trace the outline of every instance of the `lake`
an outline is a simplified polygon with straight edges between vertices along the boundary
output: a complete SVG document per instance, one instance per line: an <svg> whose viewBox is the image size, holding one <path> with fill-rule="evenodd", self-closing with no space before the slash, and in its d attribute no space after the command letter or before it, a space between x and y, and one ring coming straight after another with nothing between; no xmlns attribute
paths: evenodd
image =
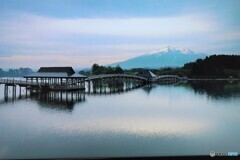
<svg viewBox="0 0 240 160"><path fill-rule="evenodd" d="M15 100L10 97L6 99L4 96L4 85L0 85L0 159L15 158L47 158L104 157L167 156L194 155L209 155L209 151L224 152L236 152L240 153L240 82L216 81L192 81L190 82L185 82L174 85L149 85L124 92L108 94L88 94L80 93L80 99L68 102L60 101L48 98L49 94L36 93L31 96L24 96L19 97L19 90L17 87L17 96ZM9 91L9 95L11 95L12 90L10 86ZM23 87L21 92L25 93ZM60 97L53 94L56 97Z"/></svg>

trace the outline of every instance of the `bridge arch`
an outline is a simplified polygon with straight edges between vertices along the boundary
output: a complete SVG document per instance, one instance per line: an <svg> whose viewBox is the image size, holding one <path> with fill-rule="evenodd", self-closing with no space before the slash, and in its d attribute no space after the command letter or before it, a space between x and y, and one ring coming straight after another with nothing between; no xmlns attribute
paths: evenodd
<svg viewBox="0 0 240 160"><path fill-rule="evenodd" d="M181 80L182 78L176 75L160 75L162 76L158 76L155 80L159 81L157 80L162 80L169 79L167 80L176 79Z"/></svg>
<svg viewBox="0 0 240 160"><path fill-rule="evenodd" d="M102 88L106 89L106 86L111 89L112 87L118 90L124 90L123 88L127 89L128 88L134 88L139 87L147 83L148 81L146 78L138 76L125 74L105 74L101 75L98 75L90 76L85 79L87 91L88 92L90 93L91 91L96 92L97 88L101 91ZM113 87L114 86L116 87ZM110 91L111 93L111 90Z"/></svg>
<svg viewBox="0 0 240 160"><path fill-rule="evenodd" d="M139 80L145 82L149 81L146 79L146 78L138 76L125 74L101 74L103 75L98 75L90 76L85 79L85 81L92 81L101 79L105 79L118 78L127 78Z"/></svg>
<svg viewBox="0 0 240 160"><path fill-rule="evenodd" d="M159 76L153 80L155 81L153 82L164 84L176 84L182 81L182 77L180 77L176 75L161 75L163 76Z"/></svg>

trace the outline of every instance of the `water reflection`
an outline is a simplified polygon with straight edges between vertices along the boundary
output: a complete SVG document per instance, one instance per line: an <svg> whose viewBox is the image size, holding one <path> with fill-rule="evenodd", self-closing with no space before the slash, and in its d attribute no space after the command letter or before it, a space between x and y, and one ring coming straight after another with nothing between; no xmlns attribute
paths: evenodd
<svg viewBox="0 0 240 160"><path fill-rule="evenodd" d="M240 81L234 81L220 80L216 81L212 80L205 80L207 81L201 80L195 80L193 81L180 81L176 83L163 83L151 84L145 85L145 86L141 88L149 95L151 91L159 86L180 87L182 87L189 90L193 90L195 94L207 95L209 97L213 99L220 99L227 98L240 97Z"/></svg>
<svg viewBox="0 0 240 160"><path fill-rule="evenodd" d="M124 82L120 80L115 80L113 81L104 81L104 83L101 82L103 81L96 81L92 83L92 88L90 91L86 91L90 94L117 94L127 92L140 87L144 85L138 83Z"/></svg>
<svg viewBox="0 0 240 160"><path fill-rule="evenodd" d="M158 86L159 85L152 83L154 84L150 84L146 85L143 87L142 88L145 92L145 93L149 95L152 90Z"/></svg>
<svg viewBox="0 0 240 160"><path fill-rule="evenodd" d="M10 88L7 94L4 94L4 99L0 100L0 104L8 103L12 103L15 101L29 98L37 102L41 106L49 106L53 108L57 108L61 109L72 110L75 104L81 102L85 102L85 94L99 95L103 94L107 95L116 94L120 94L125 93L134 89L141 87L145 92L149 96L150 92L159 86L168 86L183 87L190 90L193 90L195 94L208 95L210 98L217 99L236 97L240 97L240 82L238 81L193 81L183 82L183 81L176 83L157 83L159 84L154 83L145 85L134 85L134 83L129 83L118 81L113 82L109 81L108 82L102 83L98 82L92 83L92 87L90 92L87 90L86 92L82 91L64 92L57 91L45 92L41 92L27 91L24 89L18 91L17 88L17 93L13 94L14 93Z"/></svg>
<svg viewBox="0 0 240 160"><path fill-rule="evenodd" d="M85 102L85 92L81 91L65 92L56 91L52 91L50 92L41 92L31 93L29 98L32 100L36 101L39 106L41 107L45 107L59 110L72 111L76 103Z"/></svg>
<svg viewBox="0 0 240 160"><path fill-rule="evenodd" d="M96 93L85 94L83 93L80 101L73 92L73 100L70 92L68 92L68 97L63 93L52 92L46 93L28 92L27 97L24 93L13 102L10 98L6 103L3 96L4 87L0 86L0 92L1 100L3 97L4 104L0 104L0 159L33 158L98 157L118 156L122 157L129 156L139 156L200 155L207 155L212 149L223 152L230 151L240 151L239 145L240 141L239 137L240 131L239 123L240 119L239 115L240 111L239 86L239 82L235 83L227 83L221 86L211 83L206 86L197 82L191 83L181 83L177 85L156 85L158 84L147 85L135 90L127 91L132 87L126 87L126 84L119 84L117 88L109 88L110 84L106 87L106 95L99 90L104 91L104 87L96 85ZM211 86L222 92L234 98L230 101L219 96L217 100L207 97L216 96L214 92L207 89ZM217 89L222 87L225 89Z"/></svg>
<svg viewBox="0 0 240 160"><path fill-rule="evenodd" d="M188 81L177 80L179 81L172 80L168 80L170 81L159 81L155 82L156 84L161 85L177 85L181 83L185 83Z"/></svg>
<svg viewBox="0 0 240 160"><path fill-rule="evenodd" d="M64 110L68 112L71 112L74 108L75 105L80 103L85 102L86 98L85 97L86 94L97 95L106 94L104 95L120 94L125 93L137 88L141 87L141 85L137 84L124 82L115 80L114 82L108 81L104 83L101 83L101 81L92 83L91 88L92 86L91 90L83 91L50 91L46 92L46 91L33 90L22 88L21 90L18 86L15 90L18 92L14 92L12 91L14 90L9 87L6 93L4 90L4 97L1 101L0 99L0 104L4 104L13 103L20 100L29 99L32 101L36 102L39 106L45 108L49 108L59 110Z"/></svg>
<svg viewBox="0 0 240 160"><path fill-rule="evenodd" d="M231 81L233 82L225 81L190 81L189 83L194 92L198 94L205 94L211 98L216 99L228 98L235 97L239 97L240 95L240 82L238 81Z"/></svg>
<svg viewBox="0 0 240 160"><path fill-rule="evenodd" d="M58 91L42 92L38 92L30 91L30 93L25 91L24 94L22 94L18 93L18 95L12 96L5 95L3 100L0 101L0 104L5 105L3 104L14 103L18 101L30 100L36 102L40 107L54 109L59 110L72 111L75 105L79 103L85 102L85 92L83 91L64 92Z"/></svg>

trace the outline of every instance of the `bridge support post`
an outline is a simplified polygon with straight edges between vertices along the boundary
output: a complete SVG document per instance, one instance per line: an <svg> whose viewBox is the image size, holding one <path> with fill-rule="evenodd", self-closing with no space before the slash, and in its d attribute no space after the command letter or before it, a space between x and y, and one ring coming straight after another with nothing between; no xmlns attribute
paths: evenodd
<svg viewBox="0 0 240 160"><path fill-rule="evenodd" d="M16 97L16 87L17 86L13 85L12 90L12 98L15 99Z"/></svg>
<svg viewBox="0 0 240 160"><path fill-rule="evenodd" d="M99 82L100 94L102 94L102 88L103 80L102 78Z"/></svg>
<svg viewBox="0 0 240 160"><path fill-rule="evenodd" d="M66 101L68 101L68 92L66 90Z"/></svg>
<svg viewBox="0 0 240 160"><path fill-rule="evenodd" d="M27 99L27 89L28 91L27 86L26 84L25 90L26 92L25 91L26 97Z"/></svg>
<svg viewBox="0 0 240 160"><path fill-rule="evenodd" d="M5 85L4 90L4 97L6 101L8 98L8 87L9 86Z"/></svg>
<svg viewBox="0 0 240 160"><path fill-rule="evenodd" d="M104 93L106 94L107 82L104 82Z"/></svg>
<svg viewBox="0 0 240 160"><path fill-rule="evenodd" d="M71 99L73 103L73 90L71 93Z"/></svg>
<svg viewBox="0 0 240 160"><path fill-rule="evenodd" d="M62 103L62 91L60 91L60 100Z"/></svg>
<svg viewBox="0 0 240 160"><path fill-rule="evenodd" d="M86 83L88 83L88 93L92 92L91 91L91 84L90 80Z"/></svg>
<svg viewBox="0 0 240 160"><path fill-rule="evenodd" d="M21 98L21 86L19 86L19 95Z"/></svg>

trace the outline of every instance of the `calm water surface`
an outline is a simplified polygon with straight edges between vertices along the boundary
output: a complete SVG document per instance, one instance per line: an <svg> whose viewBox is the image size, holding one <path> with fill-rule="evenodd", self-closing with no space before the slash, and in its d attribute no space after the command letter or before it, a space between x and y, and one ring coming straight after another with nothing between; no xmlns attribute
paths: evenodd
<svg viewBox="0 0 240 160"><path fill-rule="evenodd" d="M233 151L240 153L240 82L235 82L231 83L227 82L209 82L197 82L181 83L177 85L156 85L139 88L126 92L106 95L86 94L80 101L72 103L56 102L48 100L40 95L29 97L18 97L13 101L9 98L7 102L4 98L4 85L0 86L0 159L13 158L52 158L79 157L146 156L201 155L209 155L210 151L228 152ZM9 93L11 96L11 87Z"/></svg>

